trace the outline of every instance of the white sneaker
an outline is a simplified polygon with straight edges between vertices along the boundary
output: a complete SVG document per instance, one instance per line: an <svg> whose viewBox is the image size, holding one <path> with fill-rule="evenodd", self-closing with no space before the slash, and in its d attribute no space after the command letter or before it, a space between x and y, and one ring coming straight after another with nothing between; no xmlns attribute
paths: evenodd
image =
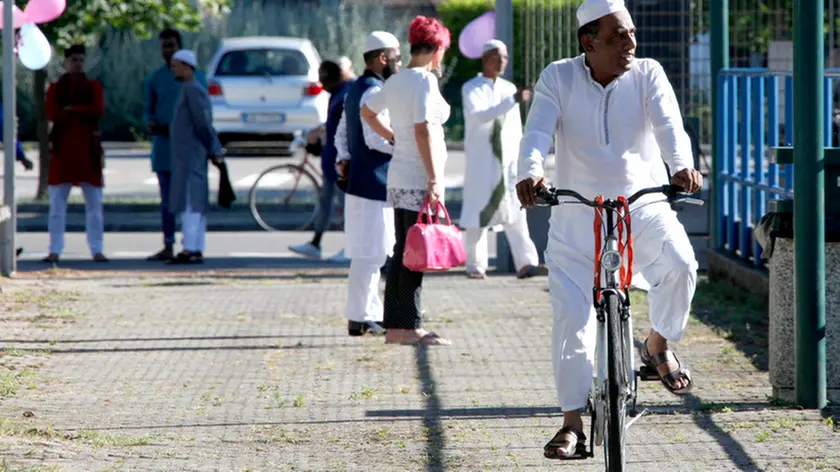
<svg viewBox="0 0 840 472"><path fill-rule="evenodd" d="M343 249L334 255L329 258L328 261L334 263L346 263L350 261L344 254L344 249Z"/></svg>
<svg viewBox="0 0 840 472"><path fill-rule="evenodd" d="M315 246L311 243L307 243L301 245L291 246L290 245L288 249L293 252L309 258L316 259L320 260L322 257L321 253L321 249Z"/></svg>

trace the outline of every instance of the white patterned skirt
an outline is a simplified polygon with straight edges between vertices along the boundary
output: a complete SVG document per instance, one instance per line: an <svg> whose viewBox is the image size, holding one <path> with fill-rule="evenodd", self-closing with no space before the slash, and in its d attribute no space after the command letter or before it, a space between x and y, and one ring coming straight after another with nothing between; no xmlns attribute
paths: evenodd
<svg viewBox="0 0 840 472"><path fill-rule="evenodd" d="M393 208L389 208L385 202L363 198L345 193L345 206L344 210L345 218L344 230L345 234L345 256L351 259L356 258L374 259L392 255L395 242Z"/></svg>

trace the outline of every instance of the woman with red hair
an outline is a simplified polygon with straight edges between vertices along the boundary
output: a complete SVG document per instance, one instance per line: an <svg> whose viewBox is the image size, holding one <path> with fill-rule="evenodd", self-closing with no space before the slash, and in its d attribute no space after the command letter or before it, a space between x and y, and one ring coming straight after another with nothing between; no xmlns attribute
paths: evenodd
<svg viewBox="0 0 840 472"><path fill-rule="evenodd" d="M410 24L409 39L411 58L409 64L387 80L381 90L370 98L361 112L363 119L378 133L395 144L387 176L387 202L394 210L396 244L388 272L385 291L383 324L386 331L386 343L436 345L449 345L451 342L421 327L420 297L423 273L411 271L404 266L402 258L408 230L417 220L424 200L428 197L432 203L442 200L444 193L444 171L447 155L443 126L450 114L450 108L440 93L436 73L440 72L443 56L450 44L450 32L436 19L419 16ZM390 115L390 125L386 125L377 115L387 109Z"/></svg>

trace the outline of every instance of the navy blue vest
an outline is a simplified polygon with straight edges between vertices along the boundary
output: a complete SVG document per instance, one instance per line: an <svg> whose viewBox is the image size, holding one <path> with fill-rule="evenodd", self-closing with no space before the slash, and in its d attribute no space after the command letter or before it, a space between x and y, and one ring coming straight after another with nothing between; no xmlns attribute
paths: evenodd
<svg viewBox="0 0 840 472"><path fill-rule="evenodd" d="M375 85L382 85L383 79L373 72L366 70L362 77L354 82L347 93L345 103L348 148L351 157L350 161L348 185L346 193L369 200L386 201L386 190L388 167L391 159L391 155L370 149L364 141L364 134L362 125L360 101L366 90Z"/></svg>

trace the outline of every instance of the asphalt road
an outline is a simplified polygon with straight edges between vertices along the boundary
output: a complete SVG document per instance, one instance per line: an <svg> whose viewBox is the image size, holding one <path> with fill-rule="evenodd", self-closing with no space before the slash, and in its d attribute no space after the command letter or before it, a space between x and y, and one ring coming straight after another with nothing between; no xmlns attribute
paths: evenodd
<svg viewBox="0 0 840 472"><path fill-rule="evenodd" d="M288 246L308 242L313 234L309 232L214 232L207 235L205 257L205 264L201 266L185 266L182 270L211 269L254 269L336 267L334 263L306 259L289 251ZM105 252L112 261L106 264L96 263L91 260L84 233L66 233L64 252L59 267L67 269L90 270L167 270L173 268L160 263L145 262L145 258L161 248L161 234L147 233L105 233ZM42 270L48 266L40 261L47 253L49 237L48 233L19 233L16 238L16 245L25 249L18 261L18 271L27 272ZM324 259L343 249L344 239L342 232L328 232L323 236L322 245ZM491 258L496 256L496 238L488 238Z"/></svg>
<svg viewBox="0 0 840 472"><path fill-rule="evenodd" d="M106 166L104 170L105 187L104 194L106 200L139 200L156 199L158 195L158 184L156 176L152 171L148 151L141 149L106 150ZM271 166L288 163L297 163L301 159L297 157L284 158L274 157L257 158L245 157L228 157L228 165L231 182L237 194L239 201L246 201L248 191L262 172ZM27 172L20 166L16 166L16 195L19 202L31 201L36 193L38 177L38 153L33 151L27 154L36 164L35 170ZM462 188L465 163L464 151L450 150L446 168L446 188ZM218 180L218 170L210 165L209 176L212 191L217 190ZM320 173L320 161L316 158L310 162ZM74 190L73 196L80 198L81 194L79 190ZM274 184L283 185L275 178Z"/></svg>

